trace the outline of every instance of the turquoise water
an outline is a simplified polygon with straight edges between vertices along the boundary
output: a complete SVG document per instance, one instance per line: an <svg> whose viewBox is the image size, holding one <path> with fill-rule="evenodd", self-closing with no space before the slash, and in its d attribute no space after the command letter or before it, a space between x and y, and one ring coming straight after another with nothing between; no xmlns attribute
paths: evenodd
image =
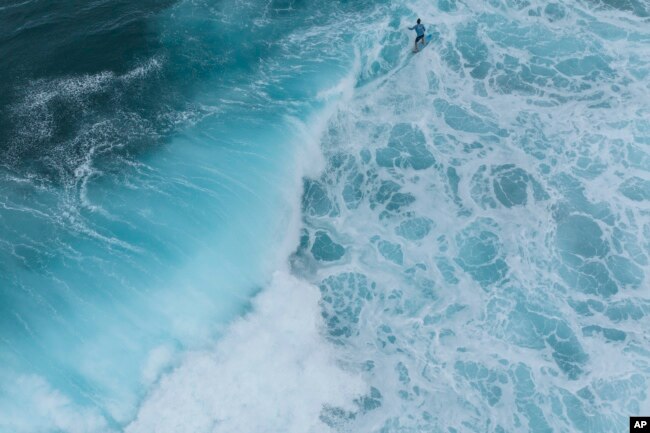
<svg viewBox="0 0 650 433"><path fill-rule="evenodd" d="M649 414L650 353L648 347L650 216L650 11L644 2L419 1L322 3L315 1L182 1L166 4L95 2L82 8L31 1L1 6L3 75L0 123L3 156L0 174L0 431L14 432L514 432L607 432L627 429L628 416ZM433 35L432 44L416 56L410 52L413 35L405 29L419 16Z"/></svg>

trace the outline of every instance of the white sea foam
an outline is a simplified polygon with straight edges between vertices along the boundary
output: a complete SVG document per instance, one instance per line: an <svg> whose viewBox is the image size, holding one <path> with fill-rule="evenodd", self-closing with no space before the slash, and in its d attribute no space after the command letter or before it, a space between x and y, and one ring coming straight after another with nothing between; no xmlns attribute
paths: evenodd
<svg viewBox="0 0 650 433"><path fill-rule="evenodd" d="M492 2L482 4L438 3L451 9L443 12L428 2L409 2L404 4L425 21L438 40L416 56L393 53L389 36L374 41L361 35L355 40L364 45L363 85L333 118L323 143L328 164L323 175L312 180L313 190L306 192L306 228L310 234L298 269L310 281L321 286L329 336L343 346L359 367L370 364L361 377L378 390L381 409L367 411L347 421L351 431L463 431L475 425L476 431L607 431L625 426L624 410L645 410L650 403L641 389L648 380L645 356L631 348L641 343L642 324L637 321L623 323L608 310L632 297L630 308L641 308L648 296L645 289L648 279L648 257L638 249L638 265L627 265L634 257L616 246L615 233L622 229L631 239L642 238L638 215L647 213L647 202L640 202L637 179L626 192L638 202L627 202L616 189L631 175L642 177L641 170L628 170L620 152L632 138L633 128L612 125L639 119L649 92L642 80L627 82L626 62L639 47L633 39L606 53L614 58L599 59L600 50L583 31L584 16L599 22L600 14L562 3L554 6ZM624 258L592 257L587 261L619 277L579 275L576 282L562 269L568 248L563 238L574 229L571 215L581 215L580 223L591 226L594 240ZM535 80L525 73L535 62L550 64ZM403 229L416 218L429 218L427 229ZM635 274L626 283L616 266L619 262ZM549 17L554 13L575 26L558 26ZM485 75L473 69L482 61L489 65ZM592 312L576 306L577 301L594 304ZM566 35L579 28L577 41ZM627 391L607 393L608 386ZM638 19L629 29L638 31ZM616 279L616 293L609 282Z"/></svg>
<svg viewBox="0 0 650 433"><path fill-rule="evenodd" d="M353 397L365 391L363 383L337 366L338 354L333 347L323 342L319 309L319 293L317 288L302 282L282 271L278 271L267 288L254 300L252 313L234 322L214 351L186 354L178 368L161 380L144 402L135 421L126 428L126 433L155 432L278 432L297 433L326 431L325 426L318 419L324 404L346 407L350 405Z"/></svg>

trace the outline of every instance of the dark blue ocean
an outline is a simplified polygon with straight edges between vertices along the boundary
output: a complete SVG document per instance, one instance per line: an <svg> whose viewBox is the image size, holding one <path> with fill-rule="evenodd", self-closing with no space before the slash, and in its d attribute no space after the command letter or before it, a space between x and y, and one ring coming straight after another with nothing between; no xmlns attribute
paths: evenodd
<svg viewBox="0 0 650 433"><path fill-rule="evenodd" d="M315 0L98 0L88 1L0 0L0 433L198 432L268 433L353 432L412 433L627 432L628 416L650 414L650 4L644 0L329 1ZM433 38L417 55L412 52L415 33L408 30L419 16Z"/></svg>

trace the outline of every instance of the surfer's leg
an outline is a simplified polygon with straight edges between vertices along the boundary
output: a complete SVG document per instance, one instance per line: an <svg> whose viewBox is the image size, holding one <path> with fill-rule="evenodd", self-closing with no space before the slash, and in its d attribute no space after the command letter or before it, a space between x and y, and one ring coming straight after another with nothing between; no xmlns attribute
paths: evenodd
<svg viewBox="0 0 650 433"><path fill-rule="evenodd" d="M422 38L421 36L417 36L415 40L415 47L414 51L417 52L418 50L418 43Z"/></svg>

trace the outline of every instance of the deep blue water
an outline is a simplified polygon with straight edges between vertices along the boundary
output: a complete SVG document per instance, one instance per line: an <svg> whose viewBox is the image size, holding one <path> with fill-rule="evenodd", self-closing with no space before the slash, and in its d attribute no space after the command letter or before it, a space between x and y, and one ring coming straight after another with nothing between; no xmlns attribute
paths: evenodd
<svg viewBox="0 0 650 433"><path fill-rule="evenodd" d="M0 432L350 432L607 432L625 429L630 415L650 414L650 320L650 7L644 1L461 1L325 2L314 0L223 0L50 2L9 0L0 7ZM420 54L411 53L413 21L420 16L434 39Z"/></svg>

